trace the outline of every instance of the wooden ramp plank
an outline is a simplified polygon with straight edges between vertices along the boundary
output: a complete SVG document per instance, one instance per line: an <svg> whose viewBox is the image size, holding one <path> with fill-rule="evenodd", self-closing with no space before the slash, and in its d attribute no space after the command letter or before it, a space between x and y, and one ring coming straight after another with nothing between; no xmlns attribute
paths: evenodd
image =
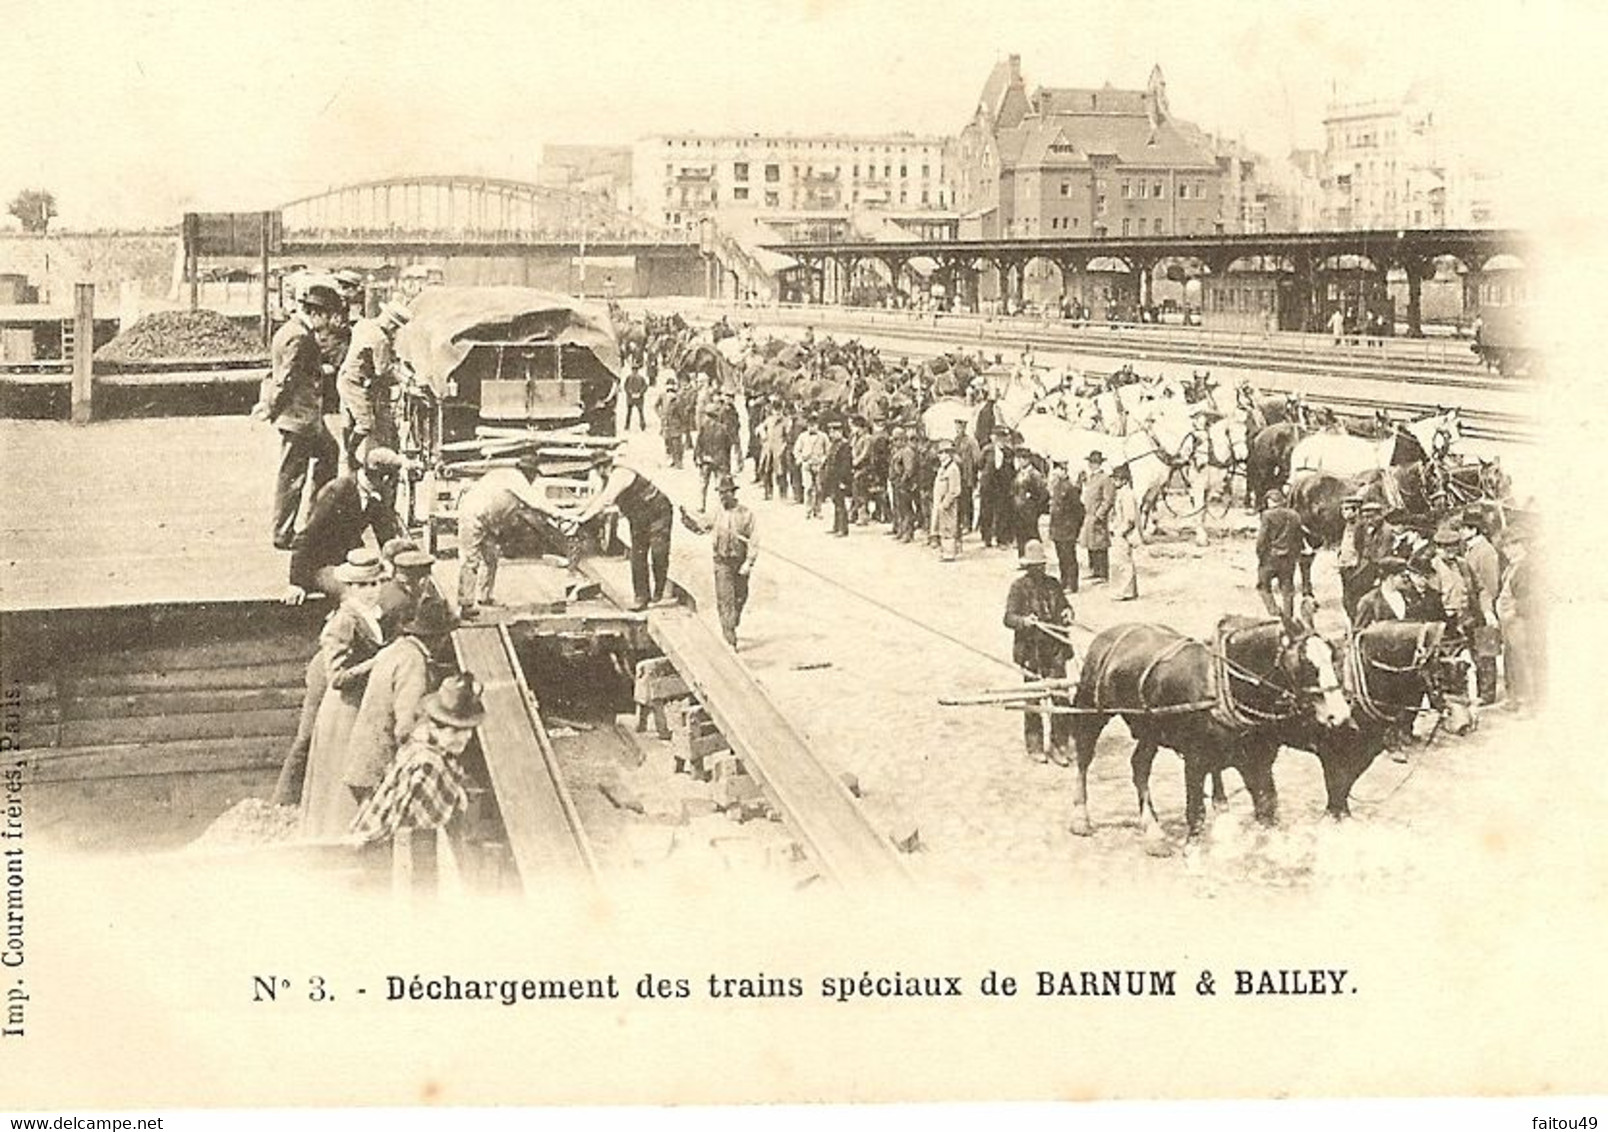
<svg viewBox="0 0 1608 1132"><path fill-rule="evenodd" d="M648 632L695 693L751 776L758 780L811 851L812 859L847 892L868 893L911 883L910 875L891 844L874 829L841 781L820 762L723 640L688 608L656 608L647 611ZM615 602L629 601L624 563L594 557L581 562L582 571L599 582Z"/></svg>
<svg viewBox="0 0 1608 1132"><path fill-rule="evenodd" d="M506 629L495 625L459 627L453 637L461 671L472 672L482 684L486 718L476 732L521 879L528 885L545 875L590 876L594 871L593 860L562 778L533 697L518 668Z"/></svg>

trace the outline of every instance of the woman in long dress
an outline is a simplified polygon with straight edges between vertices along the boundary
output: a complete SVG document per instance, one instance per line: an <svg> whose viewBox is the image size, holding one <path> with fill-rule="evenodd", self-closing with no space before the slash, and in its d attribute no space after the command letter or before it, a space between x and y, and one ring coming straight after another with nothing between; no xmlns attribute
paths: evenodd
<svg viewBox="0 0 1608 1132"><path fill-rule="evenodd" d="M350 735L361 704L369 672L383 643L378 597L385 575L376 555L355 551L335 573L347 587L343 602L321 631L320 646L329 679L315 722L302 797L301 835L309 839L336 839L345 834L357 811L357 801L344 782Z"/></svg>

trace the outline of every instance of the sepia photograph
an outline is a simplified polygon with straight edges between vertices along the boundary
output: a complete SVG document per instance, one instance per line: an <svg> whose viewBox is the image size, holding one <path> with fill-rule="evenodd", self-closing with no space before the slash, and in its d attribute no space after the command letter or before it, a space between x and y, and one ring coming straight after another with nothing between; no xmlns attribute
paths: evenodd
<svg viewBox="0 0 1608 1132"><path fill-rule="evenodd" d="M0 943L0 1096L15 1115L297 1108L1061 1102L1052 1118L1210 1119L1218 1102L1530 1098L1508 1122L1600 1113L1608 1032L1601 703L1601 352L1588 328L1600 248L1595 60L1606 14L1584 4L982 4L805 0L549 3L0 2L9 55L0 121L0 730L6 932Z"/></svg>

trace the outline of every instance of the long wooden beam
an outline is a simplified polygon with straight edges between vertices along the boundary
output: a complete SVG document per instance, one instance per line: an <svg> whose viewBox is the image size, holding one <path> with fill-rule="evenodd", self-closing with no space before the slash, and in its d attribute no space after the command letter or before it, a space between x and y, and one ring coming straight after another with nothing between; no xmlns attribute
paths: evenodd
<svg viewBox="0 0 1608 1132"><path fill-rule="evenodd" d="M688 608L662 608L647 612L648 632L699 699L732 749L779 809L785 821L801 837L814 862L846 892L868 895L913 883L891 843L874 829L839 778L823 765L723 641ZM623 605L630 601L621 562L594 558L581 561L580 570L601 584L610 598Z"/></svg>
<svg viewBox="0 0 1608 1132"><path fill-rule="evenodd" d="M593 875L595 863L540 716L536 699L521 674L506 626L463 626L454 632L453 639L461 671L472 672L482 684L486 718L476 732L521 879L527 888L544 877L575 879Z"/></svg>

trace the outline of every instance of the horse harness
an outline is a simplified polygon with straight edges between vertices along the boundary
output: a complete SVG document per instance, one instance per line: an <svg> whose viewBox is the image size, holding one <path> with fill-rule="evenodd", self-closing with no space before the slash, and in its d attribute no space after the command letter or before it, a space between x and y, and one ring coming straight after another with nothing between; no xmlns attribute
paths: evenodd
<svg viewBox="0 0 1608 1132"><path fill-rule="evenodd" d="M1419 710L1419 704L1394 704L1382 702L1375 698L1368 685L1368 670L1373 669L1384 672L1404 673L1421 671L1436 647L1432 637L1433 623L1424 623L1419 628L1412 661L1406 665L1393 665L1379 659L1364 657L1361 633L1353 634L1342 669L1342 684L1364 716L1375 722L1390 724L1398 722L1402 712Z"/></svg>
<svg viewBox="0 0 1608 1132"><path fill-rule="evenodd" d="M1233 633L1220 633L1221 648L1213 649L1191 638L1181 637L1151 659L1142 671L1136 683L1140 704L1127 708L1111 705L1110 672L1111 659L1129 636L1147 626L1131 625L1123 630L1106 650L1094 683L1094 710L1103 713L1133 712L1148 715L1170 715L1209 711L1215 721L1229 730L1246 731L1260 724L1288 719L1300 712L1299 692L1268 680L1227 656L1227 640ZM1146 703L1145 690L1156 668L1191 647L1204 649L1211 659L1212 697L1180 704L1153 705ZM1243 703L1234 693L1233 684L1235 680L1271 690L1279 702L1291 704L1287 711L1270 711ZM1331 689L1316 687L1314 691L1326 691Z"/></svg>

